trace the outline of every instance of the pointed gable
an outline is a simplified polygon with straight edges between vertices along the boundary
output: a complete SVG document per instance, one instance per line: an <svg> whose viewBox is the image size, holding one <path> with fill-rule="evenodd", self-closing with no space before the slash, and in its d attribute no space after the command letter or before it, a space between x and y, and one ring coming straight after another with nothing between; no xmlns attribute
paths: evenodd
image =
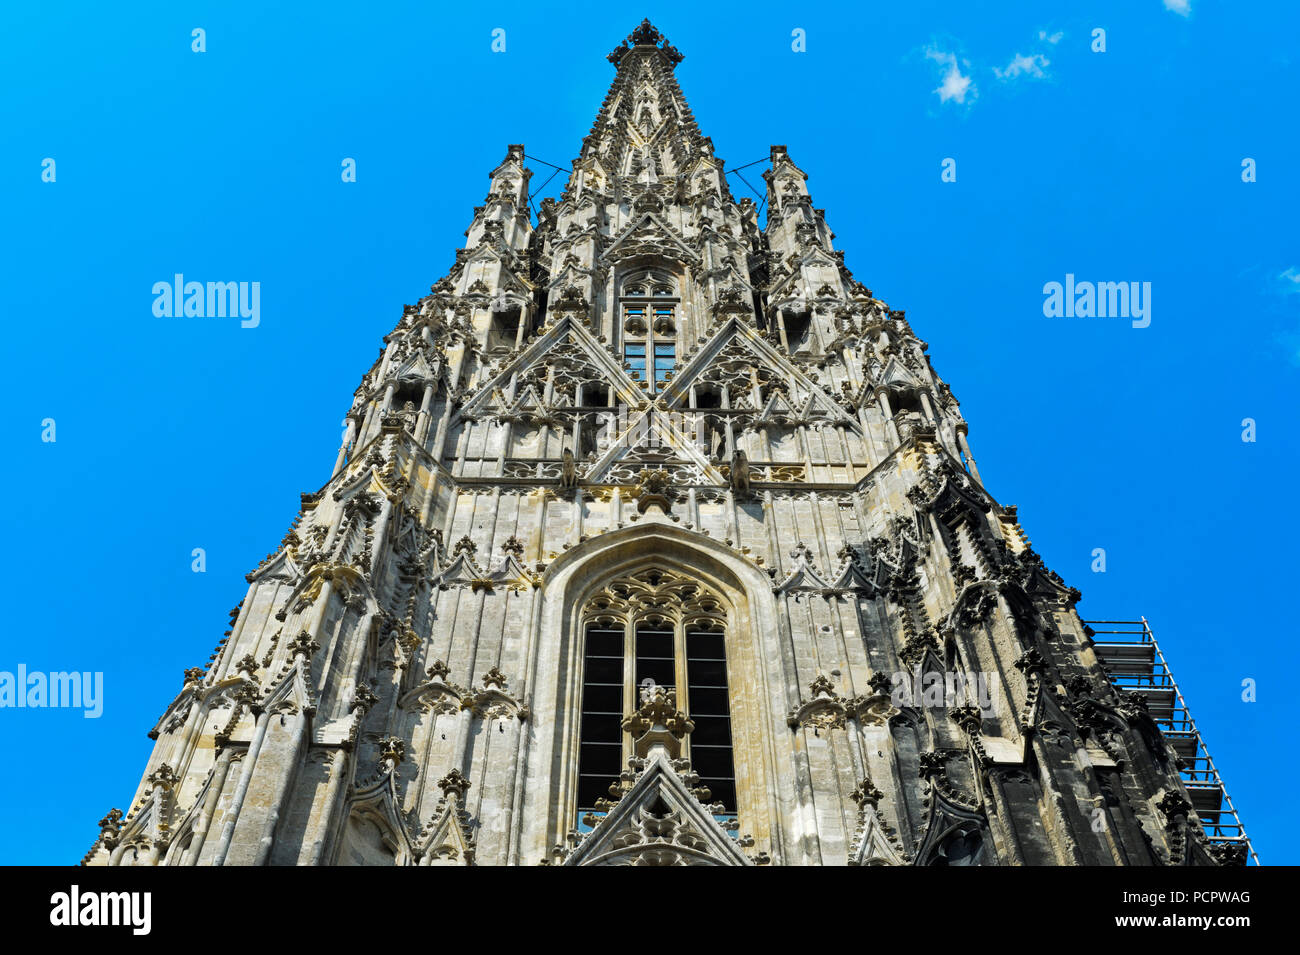
<svg viewBox="0 0 1300 955"><path fill-rule="evenodd" d="M466 399L452 421L492 413L537 413L545 409L544 395L531 384L543 377L555 366L559 381L571 383L590 377L607 384L614 392L620 402L634 409L646 406L646 397L621 366L581 324L566 316L535 340L517 356L479 384ZM527 383L513 401L506 401L505 390L515 375ZM540 377L532 374L535 370L542 372Z"/></svg>
<svg viewBox="0 0 1300 955"><path fill-rule="evenodd" d="M915 375L896 357L891 357L879 376L880 384L892 390L901 390L912 391L921 389L921 383Z"/></svg>
<svg viewBox="0 0 1300 955"><path fill-rule="evenodd" d="M729 320L717 329L712 339L699 349L662 393L672 407L683 408L691 387L698 384L728 385L732 410L758 411L758 418L790 424L817 423L839 424L858 433L861 429L860 423L803 371L750 328L734 320ZM772 388L761 408L754 405L751 369L755 367L762 369L764 381L781 383L779 387Z"/></svg>
<svg viewBox="0 0 1300 955"><path fill-rule="evenodd" d="M565 859L563 864L570 866L595 865L747 866L753 864L710 812L691 791L665 755L660 753L651 756L632 787Z"/></svg>
<svg viewBox="0 0 1300 955"><path fill-rule="evenodd" d="M700 258L686 243L682 237L655 212L645 211L625 228L604 253L603 258L611 263L640 256L662 258L666 256L687 264L696 265Z"/></svg>

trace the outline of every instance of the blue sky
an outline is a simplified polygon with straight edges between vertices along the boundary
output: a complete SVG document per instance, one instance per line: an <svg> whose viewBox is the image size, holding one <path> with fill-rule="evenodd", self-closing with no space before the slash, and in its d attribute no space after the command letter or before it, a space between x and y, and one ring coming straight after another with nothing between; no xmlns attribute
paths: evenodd
<svg viewBox="0 0 1300 955"><path fill-rule="evenodd" d="M8 4L0 13L0 190L5 373L4 572L10 595L0 638L0 669L103 671L106 708L98 720L67 710L0 710L0 862L77 862L110 806L127 808L151 745L145 734L180 688L183 668L204 665L246 587L242 576L278 543L298 510L298 494L328 479L351 394L402 310L445 273L508 142L559 166L574 158L613 76L604 56L647 14L686 56L677 74L701 126L731 167L766 157L770 143L787 144L857 277L909 318L971 421L971 443L987 486L1003 504L1015 504L1037 551L1082 594L1084 617L1149 617L1265 863L1300 862L1300 847L1278 796L1298 782L1289 749L1289 679L1296 674L1294 552L1283 532L1296 470L1300 320L1295 46L1300 10L1290 3L1127 0L1110 3L862 3L815 6L652 4L628 13L561 5L313 4L285 11L254 3ZM180 271L195 279L261 282L261 321L155 318L151 285ZM1082 280L1151 282L1152 322L1043 316L1043 286L1070 273ZM357 160L357 183L341 182L342 158ZM956 159L957 182L940 181L942 159ZM193 28L206 29L206 53L191 52ZM206 549L206 573L191 572L193 548ZM1089 569L1096 547L1107 550L1106 573ZM1241 181L1245 157L1257 161L1257 182ZM1257 441L1242 442L1242 419L1256 420ZM493 29L505 29L506 52L491 52ZM1095 27L1106 29L1106 52L1091 51ZM1257 702L1242 702L1245 679L1257 680ZM56 182L41 181L43 159L55 159ZM56 442L40 440L45 418L56 420ZM793 30L805 30L806 53L791 50Z"/></svg>

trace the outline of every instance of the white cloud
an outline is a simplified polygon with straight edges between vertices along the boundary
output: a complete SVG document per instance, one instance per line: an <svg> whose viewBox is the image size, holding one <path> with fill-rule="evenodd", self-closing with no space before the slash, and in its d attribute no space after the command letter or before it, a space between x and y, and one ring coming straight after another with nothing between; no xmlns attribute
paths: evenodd
<svg viewBox="0 0 1300 955"><path fill-rule="evenodd" d="M1022 75L1026 75L1036 78L1043 78L1047 75L1043 69L1050 65L1050 61L1040 54L1034 54L1027 56L1016 54L1008 66L1004 69L999 69L995 67L993 71L998 78L1004 80L1012 80Z"/></svg>
<svg viewBox="0 0 1300 955"><path fill-rule="evenodd" d="M1166 9L1185 17L1189 16L1191 12L1191 0L1164 0L1164 5Z"/></svg>
<svg viewBox="0 0 1300 955"><path fill-rule="evenodd" d="M1044 30L1040 30L1038 34L1039 39L1053 45L1057 44L1064 36L1063 30L1050 35Z"/></svg>
<svg viewBox="0 0 1300 955"><path fill-rule="evenodd" d="M1294 364L1300 366L1300 334L1283 332L1277 334L1277 339L1287 350L1290 361Z"/></svg>
<svg viewBox="0 0 1300 955"><path fill-rule="evenodd" d="M1291 265L1276 276L1276 293L1285 298L1296 295L1300 295L1300 268ZM1284 331L1276 333L1276 339L1287 351L1289 360L1295 365L1300 366L1300 332L1294 331Z"/></svg>
<svg viewBox="0 0 1300 955"><path fill-rule="evenodd" d="M927 58L936 61L945 67L940 86L933 91L939 95L941 102L952 100L960 104L966 103L968 95L973 102L978 92L970 76L961 74L961 64L955 54L930 48L926 50ZM969 70L969 62L964 64Z"/></svg>

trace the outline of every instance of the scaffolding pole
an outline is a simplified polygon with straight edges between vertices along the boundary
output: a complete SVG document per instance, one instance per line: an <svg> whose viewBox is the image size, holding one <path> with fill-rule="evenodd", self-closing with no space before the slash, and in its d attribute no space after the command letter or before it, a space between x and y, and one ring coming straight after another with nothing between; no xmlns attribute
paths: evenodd
<svg viewBox="0 0 1300 955"><path fill-rule="evenodd" d="M1250 861L1256 865L1260 863L1216 766L1194 721L1146 618L1135 621L1096 620L1084 621L1096 646L1097 652L1113 684L1124 694L1145 694L1150 715L1180 759L1182 779L1210 844L1245 845Z"/></svg>

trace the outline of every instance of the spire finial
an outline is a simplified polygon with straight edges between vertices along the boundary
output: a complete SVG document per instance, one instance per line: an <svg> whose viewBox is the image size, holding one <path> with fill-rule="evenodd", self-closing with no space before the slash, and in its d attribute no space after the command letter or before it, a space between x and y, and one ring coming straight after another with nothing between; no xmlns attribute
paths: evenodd
<svg viewBox="0 0 1300 955"><path fill-rule="evenodd" d="M636 47L652 47L664 53L674 68L685 57L671 45L663 35L646 17L637 28L617 47L606 58L618 68L625 55ZM662 46L658 45L662 40Z"/></svg>

